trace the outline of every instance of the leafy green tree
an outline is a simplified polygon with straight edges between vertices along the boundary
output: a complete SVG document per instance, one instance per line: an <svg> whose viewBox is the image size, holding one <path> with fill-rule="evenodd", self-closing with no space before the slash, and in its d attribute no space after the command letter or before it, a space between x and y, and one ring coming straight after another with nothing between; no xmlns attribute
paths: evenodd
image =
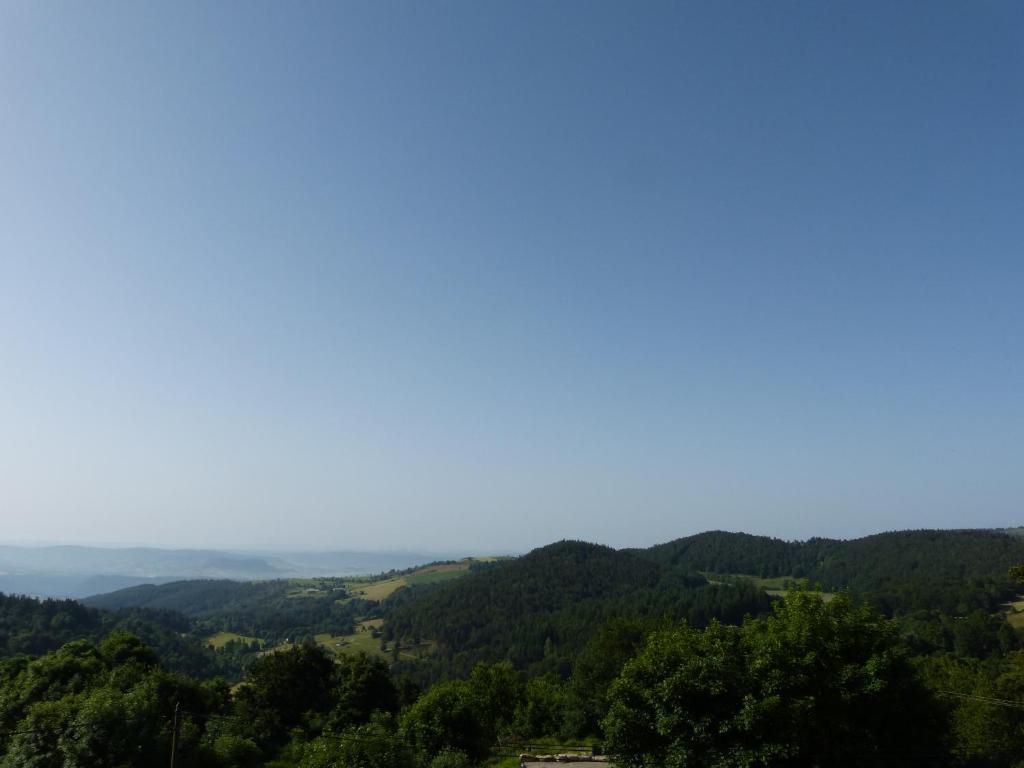
<svg viewBox="0 0 1024 768"><path fill-rule="evenodd" d="M73 696L65 700L51 701L43 701L34 705L21 722L19 729L8 743L0 767L5 768L63 768L64 762L62 747L65 735L69 730L69 724L74 714Z"/></svg>
<svg viewBox="0 0 1024 768"><path fill-rule="evenodd" d="M237 694L237 704L240 715L252 724L258 737L270 742L282 742L292 728L311 729L314 725L313 720L328 713L333 706L336 677L335 665L328 653L315 644L305 644L264 656L249 668L245 684Z"/></svg>
<svg viewBox="0 0 1024 768"><path fill-rule="evenodd" d="M431 759L443 750L458 750L468 755L472 761L480 761L488 755L492 741L492 734L480 714L477 700L469 683L461 680L452 680L436 684L420 697L403 715L400 721L399 734L402 739L414 747L420 759L425 761Z"/></svg>
<svg viewBox="0 0 1024 768"><path fill-rule="evenodd" d="M116 633L98 647L85 642L75 642L45 656L15 665L4 665L0 706L5 721L16 725L1 738L2 768L107 768L142 768L163 763L169 749L171 713L177 701L189 712L181 720L179 744L180 766L190 768L205 760L201 726L196 722L225 704L225 691L222 683L198 684L194 680L162 670L151 650L134 637Z"/></svg>
<svg viewBox="0 0 1024 768"><path fill-rule="evenodd" d="M430 763L430 768L471 768L472 764L468 756L463 751L448 749L444 749L434 757Z"/></svg>
<svg viewBox="0 0 1024 768"><path fill-rule="evenodd" d="M853 768L868 765L879 768L904 765L923 744L937 743L938 711L907 658L892 623L842 594L829 603L810 593L795 592L776 605L771 617L747 620L740 628L711 623L703 632L687 626L654 634L612 687L610 711L604 722L608 747L627 768L702 766L729 767L764 766Z"/></svg>
<svg viewBox="0 0 1024 768"><path fill-rule="evenodd" d="M360 653L344 657L337 662L335 673L336 686L334 694L335 703L330 716L330 724L333 729L339 730L352 725L359 725L369 722L374 712L383 712L393 715L397 713L399 702L397 689L384 661L364 653Z"/></svg>
<svg viewBox="0 0 1024 768"><path fill-rule="evenodd" d="M598 733L601 719L608 710L607 693L612 683L620 674L625 663L632 658L655 625L651 622L632 619L614 619L603 626L591 639L574 661L567 696L567 729L572 736L587 737Z"/></svg>
<svg viewBox="0 0 1024 768"><path fill-rule="evenodd" d="M555 736L561 733L565 722L568 699L567 687L560 677L551 674L529 679L526 683L523 694L516 706L513 731L516 736L527 739L540 736Z"/></svg>
<svg viewBox="0 0 1024 768"><path fill-rule="evenodd" d="M940 695L940 700L945 706L949 727L949 745L952 753L961 764L988 768L1024 764L1024 710L1006 703L1024 701L1024 653L1017 651L1002 658L983 661L946 654L918 659L918 665L927 684Z"/></svg>
<svg viewBox="0 0 1024 768"><path fill-rule="evenodd" d="M152 668L159 665L158 658L151 648L144 644L140 638L122 631L115 631L106 637L98 647L99 653L108 666L114 667L129 664L134 664L144 668Z"/></svg>
<svg viewBox="0 0 1024 768"><path fill-rule="evenodd" d="M517 703L522 699L523 685L520 676L513 668L509 661L492 664L476 664L468 680L471 696L474 700L477 713L491 742L503 737L508 733L514 720Z"/></svg>
<svg viewBox="0 0 1024 768"><path fill-rule="evenodd" d="M1024 563L1019 565L1016 565L1010 568L1009 575L1010 580L1018 584L1024 585Z"/></svg>
<svg viewBox="0 0 1024 768"><path fill-rule="evenodd" d="M235 734L223 734L212 740L209 750L212 754L212 761L217 765L227 768L259 768L264 763L261 751L256 743L250 738Z"/></svg>
<svg viewBox="0 0 1024 768"><path fill-rule="evenodd" d="M325 735L311 741L304 748L298 768L407 768L414 763L410 748L396 737L389 720L378 717L374 722L348 728L336 735Z"/></svg>
<svg viewBox="0 0 1024 768"><path fill-rule="evenodd" d="M69 735L62 749L67 764L89 768L105 766L143 766L156 764L164 758L170 742L168 725L161 716L154 686L146 681L127 691L106 687L94 689L82 700L70 725Z"/></svg>

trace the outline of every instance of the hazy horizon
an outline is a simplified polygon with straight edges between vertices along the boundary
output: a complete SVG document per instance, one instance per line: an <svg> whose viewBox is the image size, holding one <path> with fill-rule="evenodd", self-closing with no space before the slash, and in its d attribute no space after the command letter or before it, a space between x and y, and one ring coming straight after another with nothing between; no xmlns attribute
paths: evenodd
<svg viewBox="0 0 1024 768"><path fill-rule="evenodd" d="M42 540L15 540L0 538L0 547L33 548L55 548L59 547L114 550L125 549L150 549L166 551L211 552L239 555L281 556L291 554L393 554L435 556L442 558L482 557L491 556L517 556L552 543L556 540L538 542L524 549L498 549L479 551L456 550L435 550L427 548L347 548L343 547L255 548L236 547L228 544L201 546L172 546L155 542L105 542ZM1024 527L1024 525L990 527L968 526L961 529L938 529L926 527L914 529L881 529L854 536L823 537L813 533L797 537L781 537L766 533L755 533L740 530L708 529L685 534L669 539L654 541L633 545L617 545L613 542L590 541L576 537L567 538L621 549L642 548L666 543L672 540L710 532L747 533L790 541L804 541L814 538L832 538L847 540L908 530L1006 530Z"/></svg>
<svg viewBox="0 0 1024 768"><path fill-rule="evenodd" d="M0 6L0 523L6 539L157 542L166 548L518 552L563 538L639 547L715 528L791 538L851 537L900 528L1012 527L1024 522L1024 258L1024 50L1024 4L976 4L466 3L153 4L10 2Z"/></svg>

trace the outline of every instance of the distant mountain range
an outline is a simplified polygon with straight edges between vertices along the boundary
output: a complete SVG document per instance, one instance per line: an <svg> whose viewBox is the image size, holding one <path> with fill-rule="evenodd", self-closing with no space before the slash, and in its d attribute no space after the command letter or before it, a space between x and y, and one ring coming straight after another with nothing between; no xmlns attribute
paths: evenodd
<svg viewBox="0 0 1024 768"><path fill-rule="evenodd" d="M0 545L0 592L45 597L83 597L141 584L159 584L187 579L221 579L256 580L321 576L346 576L372 574L408 568L431 561L461 557L455 553L375 552L344 551L300 552L253 552L135 547L113 548L82 546L24 546Z"/></svg>

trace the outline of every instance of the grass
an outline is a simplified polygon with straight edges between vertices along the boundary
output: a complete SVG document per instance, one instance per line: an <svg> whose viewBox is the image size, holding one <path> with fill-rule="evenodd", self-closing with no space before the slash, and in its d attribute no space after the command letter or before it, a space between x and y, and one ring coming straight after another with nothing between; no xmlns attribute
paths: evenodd
<svg viewBox="0 0 1024 768"><path fill-rule="evenodd" d="M357 599L379 602L387 598L400 588L407 586L442 582L458 578L467 574L473 562L495 562L509 558L499 556L491 557L468 557L456 562L427 565L403 575L383 578L361 577L341 579L322 578L290 580L288 596L296 599L319 596L343 586L348 595L341 602ZM373 636L373 630L381 628L383 619L370 619L360 622L353 634L345 635L317 634L314 640L334 656L363 652L384 658L392 658L391 649L382 650L380 638ZM435 646L429 642L423 642L413 647L402 645L398 658L417 661L432 652ZM272 648L267 648L265 652L289 649L292 643L284 643Z"/></svg>
<svg viewBox="0 0 1024 768"><path fill-rule="evenodd" d="M436 564L425 566L405 575L376 580L367 578L348 579L345 584L350 597L376 601L384 600L400 588L411 585L435 583L457 578L467 573L472 562L491 562L499 558L468 558L457 562Z"/></svg>
<svg viewBox="0 0 1024 768"><path fill-rule="evenodd" d="M1017 595L1018 599L1014 601L1004 604L1006 611L1006 618L1011 627L1019 634L1024 635L1024 595Z"/></svg>
<svg viewBox="0 0 1024 768"><path fill-rule="evenodd" d="M383 619L372 619L361 622L357 627L355 633L348 635L341 635L319 634L314 636L315 641L334 656L342 656L364 652L369 655L388 659L392 658L391 650L382 650L380 638L373 636L373 629L379 629L383 624ZM430 643L421 643L413 648L403 646L399 653L399 658L406 660L419 660L432 651L434 646Z"/></svg>
<svg viewBox="0 0 1024 768"><path fill-rule="evenodd" d="M700 572L707 578L709 583L716 584L726 583L738 579L750 580L755 586L764 590L768 595L776 597L784 597L793 588L804 588L819 595L826 603L835 597L834 593L810 589L808 579L785 576L772 577L764 578L747 574L718 574L711 572Z"/></svg>
<svg viewBox="0 0 1024 768"><path fill-rule="evenodd" d="M380 601L385 599L398 589L408 584L406 577L402 576L375 581L350 581L347 585L349 596L369 600Z"/></svg>

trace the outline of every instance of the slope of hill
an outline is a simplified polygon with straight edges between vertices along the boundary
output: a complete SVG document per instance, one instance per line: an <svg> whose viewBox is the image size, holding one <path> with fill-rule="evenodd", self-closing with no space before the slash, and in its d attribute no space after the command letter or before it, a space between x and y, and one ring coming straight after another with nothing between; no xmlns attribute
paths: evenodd
<svg viewBox="0 0 1024 768"><path fill-rule="evenodd" d="M159 585L142 585L88 598L81 601L88 606L107 609L140 608L172 610L199 621L203 632L227 631L274 641L318 633L347 634L353 631L355 618L363 609L359 601L346 600L347 593L341 579L314 579L241 582L226 580L200 580L182 581Z"/></svg>
<svg viewBox="0 0 1024 768"><path fill-rule="evenodd" d="M407 552L237 552L213 550L167 549L144 547L26 546L0 545L0 591L48 597L83 597L139 584L162 584L174 581L204 579L254 580L327 576L353 576L407 568L438 559L437 555Z"/></svg>
<svg viewBox="0 0 1024 768"><path fill-rule="evenodd" d="M1024 538L990 530L915 530L883 533L853 540L813 539L791 542L766 537L716 531L683 538L638 552L657 563L696 570L767 577L782 576L805 577L829 590L848 588L874 601L889 612L929 608L961 614L973 608L994 610L1015 591L1006 574L1012 565L1024 562Z"/></svg>
<svg viewBox="0 0 1024 768"><path fill-rule="evenodd" d="M273 645L309 638L326 638L332 649L371 646L374 653L385 653L400 666L425 656L421 681L468 673L475 662L508 659L521 668L563 672L593 632L613 618L646 620L684 619L699 627L715 617L730 623L766 610L770 598L751 580L718 578L714 575L804 578L829 590L849 589L891 614L907 618L921 636L946 632L939 616L958 617L981 611L983 618L997 613L1016 590L1006 577L1010 565L1024 562L1024 539L989 530L925 531L885 533L848 541L821 539L793 542L739 533L707 532L642 550L621 550L575 541L558 542L517 558L497 562L451 561L369 579L278 580L242 583L220 580L201 580L131 588L85 600L90 607L169 609L189 616L203 637L225 631ZM355 631L358 625L373 620L373 633ZM713 584L699 572L712 574Z"/></svg>
<svg viewBox="0 0 1024 768"><path fill-rule="evenodd" d="M720 531L710 531L678 539L635 552L661 564L723 574L743 574L765 578L784 576L804 577L824 559L841 547L843 542L836 540L816 538L801 542L792 542L770 537Z"/></svg>
<svg viewBox="0 0 1024 768"><path fill-rule="evenodd" d="M198 640L188 635L190 623L186 617L171 612L136 609L113 612L87 607L73 600L41 600L20 596L11 596L0 593L0 658L24 655L38 655L52 651L73 640L88 639L96 643L113 631L126 631L140 637L155 650L168 668L194 675L207 676L217 672L215 658L207 652Z"/></svg>
<svg viewBox="0 0 1024 768"><path fill-rule="evenodd" d="M600 626L612 618L685 618L700 626L714 616L736 621L746 613L759 613L768 605L765 594L749 585L713 587L701 576L661 565L632 553L575 541L562 541L536 550L522 557L448 583L398 590L386 604L385 640L401 643L429 639L437 643L436 660L449 672L464 674L477 661L507 658L521 668L539 664L555 670L562 668Z"/></svg>

